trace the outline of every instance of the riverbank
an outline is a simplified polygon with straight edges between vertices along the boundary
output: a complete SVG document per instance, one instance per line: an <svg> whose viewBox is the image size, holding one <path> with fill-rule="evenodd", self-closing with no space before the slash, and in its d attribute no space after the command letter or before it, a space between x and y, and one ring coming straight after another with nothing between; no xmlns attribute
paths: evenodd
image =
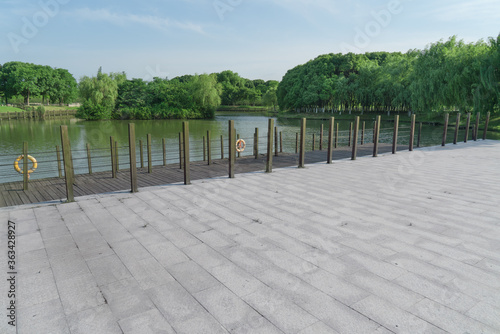
<svg viewBox="0 0 500 334"><path fill-rule="evenodd" d="M498 315L500 311L499 232L500 142L479 141L387 155L336 162L332 165L313 164L304 169L292 168L276 169L272 174L254 173L238 175L236 179L222 178L196 181L190 186L151 187L135 194L119 193L78 198L76 203L0 209L0 219L16 227L16 329L3 318L0 327L5 334L63 332L124 333L152 332L179 333L314 333L327 332L350 333L394 332L417 333L494 333L500 330ZM7 263L7 250L0 252L0 261ZM8 292L7 279L1 279L1 289ZM6 223L1 237L6 241ZM7 309L5 295L1 305Z"/></svg>

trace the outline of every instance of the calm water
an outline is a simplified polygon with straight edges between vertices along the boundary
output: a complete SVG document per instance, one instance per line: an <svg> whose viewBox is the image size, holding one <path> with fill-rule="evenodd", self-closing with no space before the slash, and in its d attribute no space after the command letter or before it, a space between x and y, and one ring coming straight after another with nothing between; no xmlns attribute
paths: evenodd
<svg viewBox="0 0 500 334"><path fill-rule="evenodd" d="M128 121L84 121L73 119L71 120L52 120L40 121L20 120L0 121L0 182L22 180L22 176L14 171L12 164L22 152L22 142L27 140L30 154L39 161L39 168L31 175L33 179L57 176L58 172L56 158L55 147L60 144L60 125L68 125L76 173L87 173L86 144L89 143L92 149L92 163L94 171L110 170L110 160L109 155L110 135L118 142L120 157L120 168L127 168ZM237 133L246 141L247 145L244 155L251 155L253 151L253 139L255 128L259 128L259 150L263 153L266 149L266 137L269 117L261 115L233 114L219 114L212 120L189 120L191 155L193 160L201 160L203 156L203 136L207 136L207 131L211 132L212 153L214 158L220 158L220 135L224 136L224 152L227 158L227 143L228 121L234 119ZM168 163L178 163L178 137L182 127L182 120L156 120L154 121L132 121L135 123L137 140L143 140L145 146L147 133L152 135L153 159L155 165L161 165L163 160L162 138L166 139ZM275 126L283 133L284 152L294 152L296 134L300 129L300 119L275 119ZM424 126L422 133L422 145L434 145L441 142L442 127ZM325 147L328 121L307 120L307 148L312 149L312 133L316 133L316 141L318 141L321 126L323 123L325 134ZM339 121L339 145L346 145L348 140L349 121ZM393 122L382 124L381 142L391 142ZM408 144L409 124L401 123L399 143ZM365 141L371 141L373 121L366 120ZM449 131L448 140L452 141L453 131ZM463 141L463 131L460 131L460 137ZM138 161L140 161L138 149Z"/></svg>

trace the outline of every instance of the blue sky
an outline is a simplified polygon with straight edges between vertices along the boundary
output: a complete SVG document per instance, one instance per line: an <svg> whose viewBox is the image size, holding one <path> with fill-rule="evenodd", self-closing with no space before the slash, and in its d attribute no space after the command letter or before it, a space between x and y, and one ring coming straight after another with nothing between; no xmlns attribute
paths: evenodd
<svg viewBox="0 0 500 334"><path fill-rule="evenodd" d="M94 75L101 65L104 72L126 72L129 78L173 77L186 74L219 72L228 69L250 79L280 80L287 70L325 53L381 51L406 51L416 48L421 49L430 43L456 35L467 42L473 42L500 34L500 0L343 0L102 0L98 1L56 0L0 0L0 63L16 60L68 69L77 79L84 75Z"/></svg>

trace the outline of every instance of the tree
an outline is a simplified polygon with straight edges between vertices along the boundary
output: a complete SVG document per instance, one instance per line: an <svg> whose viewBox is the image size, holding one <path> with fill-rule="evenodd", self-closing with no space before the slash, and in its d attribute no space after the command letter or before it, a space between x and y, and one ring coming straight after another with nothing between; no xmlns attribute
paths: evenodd
<svg viewBox="0 0 500 334"><path fill-rule="evenodd" d="M68 70L59 68L54 71L55 78L54 91L51 95L51 101L60 103L58 104L71 103L76 99L78 94L77 83L75 79L72 74L70 74Z"/></svg>
<svg viewBox="0 0 500 334"><path fill-rule="evenodd" d="M114 80L113 77L117 78L120 82L124 77L111 75L103 73L100 67L96 77L90 78L86 76L82 77L79 84L80 95L84 101L84 103L79 111L79 116L89 119L111 119L111 114L115 107L115 103L118 96L118 85L117 80Z"/></svg>
<svg viewBox="0 0 500 334"><path fill-rule="evenodd" d="M214 116L216 108L220 105L221 101L220 95L222 90L221 86L217 81L216 75L212 74L211 75L205 74L194 76L191 82L191 91L195 104L201 109L203 116L209 118Z"/></svg>

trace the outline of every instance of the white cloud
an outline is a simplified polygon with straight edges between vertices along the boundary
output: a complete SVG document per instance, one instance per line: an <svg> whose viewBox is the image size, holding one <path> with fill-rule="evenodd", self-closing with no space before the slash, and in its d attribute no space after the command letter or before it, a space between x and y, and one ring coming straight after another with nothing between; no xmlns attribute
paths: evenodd
<svg viewBox="0 0 500 334"><path fill-rule="evenodd" d="M125 14L113 13L106 9L92 10L88 8L83 8L71 13L82 19L93 21L102 21L109 22L116 25L141 24L157 30L167 31L174 28L195 32L201 34L205 34L204 28L200 25L189 22L183 22L155 16L147 15Z"/></svg>

